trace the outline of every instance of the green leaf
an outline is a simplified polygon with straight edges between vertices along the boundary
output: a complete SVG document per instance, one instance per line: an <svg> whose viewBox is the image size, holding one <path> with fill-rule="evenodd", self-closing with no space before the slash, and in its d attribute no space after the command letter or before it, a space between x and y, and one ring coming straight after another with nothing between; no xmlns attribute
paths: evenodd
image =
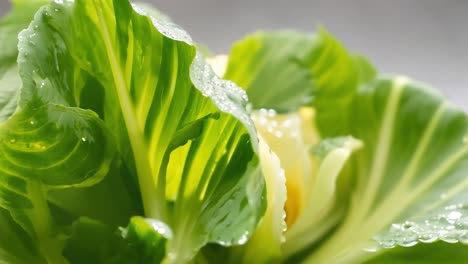
<svg viewBox="0 0 468 264"><path fill-rule="evenodd" d="M23 89L21 96L23 103L37 97L44 101L94 110L111 131L124 165L139 184L145 216L164 221L172 228L174 235L168 246L169 261L186 262L204 245L210 242L224 245L243 244L252 234L265 210L264 183L257 154L257 140L254 126L245 109L246 94L232 83L220 80L199 54L184 31L172 23L147 17L143 11L125 1L90 1L78 0L74 2L53 3L41 10L28 30L22 33L24 48L31 52L21 54L20 59L32 58L39 68L28 75L32 76L26 83L38 84L38 89Z"/></svg>
<svg viewBox="0 0 468 264"><path fill-rule="evenodd" d="M311 72L306 61L314 46L314 37L306 34L289 31L272 33L260 32L248 36L234 45L229 55L229 59L226 72L224 78L235 82L246 90L254 108L257 109L263 108L276 110L282 112L296 110L301 106L309 103L312 97L313 84Z"/></svg>
<svg viewBox="0 0 468 264"><path fill-rule="evenodd" d="M382 254L374 259L365 262L365 264L391 264L395 263L408 264L441 264L439 263L455 264L464 263L468 257L468 253L466 245L460 244L449 244L442 242L436 242L438 243L420 244L410 248L400 247L390 250L386 250L381 253Z"/></svg>
<svg viewBox="0 0 468 264"><path fill-rule="evenodd" d="M379 79L360 89L355 96L352 105L349 109L352 119L350 133L364 142L363 150L357 152L353 162L353 174L354 184L347 187L351 193L350 204L347 215L342 225L319 250L308 259L308 263L349 262L373 257L372 253L366 255L362 250L375 251L376 247L391 248L397 245L406 247L413 246L420 242L432 242L439 239L451 243L466 240L468 212L464 209L468 201L466 194L468 186L466 179L468 168L468 116L450 103L430 87L403 77L396 77L388 79Z"/></svg>
<svg viewBox="0 0 468 264"><path fill-rule="evenodd" d="M18 36L19 32L27 27L39 7L50 1L46 0L39 0L25 1L17 0L12 2L14 8L4 17L0 21L0 40L1 38L0 48L0 123L5 121L16 109L21 81L18 75L17 62L16 62L18 54Z"/></svg>
<svg viewBox="0 0 468 264"><path fill-rule="evenodd" d="M81 218L73 224L72 234L65 244L64 253L70 263L111 264L122 264L126 263L145 264L152 264L161 263L165 257L166 243L172 236L171 230L166 225L159 221L152 219L146 219L142 217L132 217L127 227L123 228L119 231L100 222L87 218Z"/></svg>
<svg viewBox="0 0 468 264"><path fill-rule="evenodd" d="M33 18L37 10L42 6L51 1L47 0L33 0L29 1L19 0L12 0L13 7L12 10L4 17L0 20L0 39L2 40L0 44L0 79L4 73L12 67L16 67L16 61L18 53L18 36L19 32L27 27Z"/></svg>
<svg viewBox="0 0 468 264"><path fill-rule="evenodd" d="M371 64L362 56L349 54L339 41L324 29L320 27L315 35L296 32L259 32L251 35L235 44L230 53L224 78L235 82L246 90L252 103L254 109L273 109L279 112L297 111L301 106L311 105L322 113L317 118L317 125L323 132L325 137L334 137L344 135L348 120L346 109L352 100L352 96L360 85L373 79L376 73Z"/></svg>
<svg viewBox="0 0 468 264"><path fill-rule="evenodd" d="M64 233L60 229L51 204L51 192L58 189L70 188L77 189L91 186L100 182L106 175L115 152L109 132L95 113L91 111L77 108L56 94L48 97L53 90L49 88L54 84L64 87L71 87L69 80L77 80L72 77L63 79L52 71L64 66L57 61L57 66L52 68L49 60L38 60L52 54L54 50L47 50L47 45L33 37L38 28L37 24L20 34L18 67L23 84L22 95L16 113L0 126L1 151L0 158L1 177L0 198L0 207L9 211L12 218L25 232L27 241L31 246L31 251L37 251L35 263L49 262L56 263L67 263L61 254ZM5 247L7 251L12 257L21 258L27 254L23 252L14 252ZM18 8L28 14L29 6L22 6L26 3L18 3ZM0 230L5 234L11 227L2 223ZM14 70L10 70L4 76L16 77ZM2 83L9 90L15 84Z"/></svg>
<svg viewBox="0 0 468 264"><path fill-rule="evenodd" d="M143 10L146 14L147 15L156 19L160 21L171 22L172 22L171 18L167 15L156 8L152 5L144 2L138 2L133 6L136 8Z"/></svg>
<svg viewBox="0 0 468 264"><path fill-rule="evenodd" d="M54 217L60 225L69 225L79 217L88 217L100 221L112 228L116 228L119 226L125 226L128 222L129 217L136 215L143 215L143 211L137 184L131 181L131 175L119 159L114 159L106 176L102 181L92 186L85 188L77 188L55 189L50 191L48 197L49 202L52 206Z"/></svg>
<svg viewBox="0 0 468 264"><path fill-rule="evenodd" d="M0 126L1 151L0 158L0 177L2 183L0 187L0 207L9 210L13 217L26 231L39 248L42 254L47 260L62 263L60 255L60 242L52 238L60 235L51 214L50 209L47 203L49 190L57 188L84 187L92 185L100 181L107 172L108 165L113 154L113 149L107 138L107 133L99 119L92 112L79 109L55 105L30 105L41 101L36 99L23 107L7 121Z"/></svg>
<svg viewBox="0 0 468 264"><path fill-rule="evenodd" d="M126 230L123 231L123 236L126 241L129 253L132 257L131 258L134 262L143 264L150 263L161 263L165 257L167 241L171 239L173 235L171 230L167 225L160 221L153 219L138 217L133 217L130 222Z"/></svg>
<svg viewBox="0 0 468 264"><path fill-rule="evenodd" d="M359 86L371 80L375 77L375 71L368 61L364 57L357 55L351 55L344 47L341 43L323 28L318 28L316 45L308 57L306 62L309 66L313 76L314 98L311 104L317 111L316 124L323 138L343 136L349 134L349 129L353 118L350 114L349 109L351 103L354 95Z"/></svg>
<svg viewBox="0 0 468 264"><path fill-rule="evenodd" d="M358 82L359 84L363 84L367 83L371 81L377 76L377 72L373 65L364 57L360 55L352 55L353 65L355 69L357 72L359 78Z"/></svg>
<svg viewBox="0 0 468 264"><path fill-rule="evenodd" d="M2 239L0 241L0 263L16 263L20 264L35 263L43 263L36 249L30 240L27 234L12 218L9 212L3 209L0 209L0 227L2 232L1 235Z"/></svg>
<svg viewBox="0 0 468 264"><path fill-rule="evenodd" d="M12 67L4 73L0 78L0 87L1 91L0 96L0 123L1 123L8 119L13 113L16 109L19 95L19 89L21 81L19 76L17 67Z"/></svg>
<svg viewBox="0 0 468 264"><path fill-rule="evenodd" d="M125 242L116 230L98 221L88 218L83 217L74 222L72 226L72 230L70 236L67 240L63 252L64 255L70 263L109 264L125 263L125 261L131 261L131 259L124 259L128 256L124 255L126 251Z"/></svg>

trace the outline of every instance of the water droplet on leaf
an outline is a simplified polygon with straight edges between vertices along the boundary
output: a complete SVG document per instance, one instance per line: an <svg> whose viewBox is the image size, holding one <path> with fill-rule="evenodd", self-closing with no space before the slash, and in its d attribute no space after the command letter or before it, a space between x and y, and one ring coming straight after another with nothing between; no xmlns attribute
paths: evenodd
<svg viewBox="0 0 468 264"><path fill-rule="evenodd" d="M459 242L464 244L468 244L468 232L464 232L460 234L458 238L458 240Z"/></svg>
<svg viewBox="0 0 468 264"><path fill-rule="evenodd" d="M407 221L402 225L402 228L406 230L409 229L413 228L414 224L413 222Z"/></svg>
<svg viewBox="0 0 468 264"><path fill-rule="evenodd" d="M426 233L428 234L421 234L418 236L418 240L421 242L426 243L430 243L435 242L438 238L438 237L430 233Z"/></svg>
<svg viewBox="0 0 468 264"><path fill-rule="evenodd" d="M379 246L383 248L387 248L388 249L393 248L397 245L396 244L394 240L385 240L387 241L383 241L379 242Z"/></svg>
<svg viewBox="0 0 468 264"><path fill-rule="evenodd" d="M447 216L447 220L452 224L462 216L462 213L458 211L454 211L450 212Z"/></svg>
<svg viewBox="0 0 468 264"><path fill-rule="evenodd" d="M363 251L367 252L374 253L378 251L378 247L374 246L371 246L363 248Z"/></svg>

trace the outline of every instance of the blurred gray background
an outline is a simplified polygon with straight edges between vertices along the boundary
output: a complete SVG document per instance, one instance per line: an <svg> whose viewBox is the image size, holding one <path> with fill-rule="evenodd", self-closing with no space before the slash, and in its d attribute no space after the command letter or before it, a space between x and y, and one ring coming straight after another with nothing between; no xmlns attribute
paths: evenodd
<svg viewBox="0 0 468 264"><path fill-rule="evenodd" d="M311 32L319 24L324 26L342 41L348 49L366 55L378 68L381 72L392 74L401 73L431 84L439 89L458 105L468 111L468 0L295 0L147 0L171 17L177 23L184 27L197 42L206 44L214 52L228 52L232 43L250 32L260 29L270 30L287 28ZM8 11L8 0L0 0L0 15Z"/></svg>

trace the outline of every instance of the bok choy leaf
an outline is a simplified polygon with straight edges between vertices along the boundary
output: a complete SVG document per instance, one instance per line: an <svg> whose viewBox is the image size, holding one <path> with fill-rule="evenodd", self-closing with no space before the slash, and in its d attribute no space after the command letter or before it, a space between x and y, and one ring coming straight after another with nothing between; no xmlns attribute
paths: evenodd
<svg viewBox="0 0 468 264"><path fill-rule="evenodd" d="M33 237L37 237L41 255L50 263L63 263L67 261L61 253L65 234L54 228L55 219L50 210L48 194L51 188L87 187L100 182L113 166L121 166L125 172L126 182L138 182L145 217L166 223L172 229L173 235L168 243L165 257L171 262L185 262L190 260L203 245L210 242L225 245L244 244L252 234L265 210L263 177L257 154L257 138L253 124L245 109L246 94L230 82L220 80L206 63L184 31L172 23L147 16L142 10L125 1L56 1L41 9L27 30L20 34L19 70L23 83L18 111L2 126L5 176L19 178L4 188L2 207L10 211L16 221Z"/></svg>

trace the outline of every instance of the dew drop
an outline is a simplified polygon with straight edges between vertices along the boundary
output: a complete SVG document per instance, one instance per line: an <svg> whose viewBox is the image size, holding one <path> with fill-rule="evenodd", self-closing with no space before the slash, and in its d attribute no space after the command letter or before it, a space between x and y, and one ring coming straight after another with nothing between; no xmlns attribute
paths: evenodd
<svg viewBox="0 0 468 264"><path fill-rule="evenodd" d="M269 117L273 117L277 115L275 114L277 114L275 110L271 109L270 108L267 112L267 113Z"/></svg>
<svg viewBox="0 0 468 264"><path fill-rule="evenodd" d="M441 233L439 237L440 237L440 241L441 240L448 243L457 243L458 241L457 233L455 232L451 232L443 230L443 231L439 232Z"/></svg>
<svg viewBox="0 0 468 264"><path fill-rule="evenodd" d="M399 232L402 228L403 227L399 224L392 224L390 230L390 232Z"/></svg>
<svg viewBox="0 0 468 264"><path fill-rule="evenodd" d="M411 247L417 244L419 242L416 240L405 239L401 241L398 244L403 247Z"/></svg>
<svg viewBox="0 0 468 264"><path fill-rule="evenodd" d="M463 218L458 219L455 224L456 228L459 229L463 229L468 230L468 219L467 217L463 217Z"/></svg>
<svg viewBox="0 0 468 264"><path fill-rule="evenodd" d="M297 131L293 131L290 133L290 137L293 138L298 138L299 136L299 132Z"/></svg>
<svg viewBox="0 0 468 264"><path fill-rule="evenodd" d="M393 248L397 245L396 244L394 240L385 240L387 241L383 241L379 242L379 246L383 248L387 248L388 249Z"/></svg>
<svg viewBox="0 0 468 264"><path fill-rule="evenodd" d="M14 144L15 142L16 144L16 139L12 138L11 140L10 138L10 143Z"/></svg>
<svg viewBox="0 0 468 264"><path fill-rule="evenodd" d="M447 230L454 230L455 228L455 226L451 225L449 225L444 228Z"/></svg>
<svg viewBox="0 0 468 264"><path fill-rule="evenodd" d="M464 244L468 244L468 233L466 232L464 232L460 234L458 238L458 240L459 242Z"/></svg>
<svg viewBox="0 0 468 264"><path fill-rule="evenodd" d="M292 122L291 119L289 119L285 120L282 124L282 127L287 128L291 127L292 126Z"/></svg>
<svg viewBox="0 0 468 264"><path fill-rule="evenodd" d="M455 210L459 208L459 205L448 205L450 206L446 206L445 209L445 210L450 211Z"/></svg>
<svg viewBox="0 0 468 264"><path fill-rule="evenodd" d="M81 141L86 142L87 140L87 138L86 137L83 137L82 136Z"/></svg>
<svg viewBox="0 0 468 264"><path fill-rule="evenodd" d="M374 253L378 251L378 247L374 246L371 246L363 248L363 251L371 253Z"/></svg>
<svg viewBox="0 0 468 264"><path fill-rule="evenodd" d="M409 221L406 221L402 226L403 229L406 230L412 229L414 225L414 223Z"/></svg>
<svg viewBox="0 0 468 264"><path fill-rule="evenodd" d="M268 124L268 120L266 118L262 117L260 117L259 124L259 125L263 127L267 125Z"/></svg>
<svg viewBox="0 0 468 264"><path fill-rule="evenodd" d="M452 224L457 220L462 217L462 213L458 211L454 211L450 212L447 216L447 220Z"/></svg>
<svg viewBox="0 0 468 264"><path fill-rule="evenodd" d="M35 120L31 120L29 123L31 124L29 125L35 126L36 125L36 121Z"/></svg>
<svg viewBox="0 0 468 264"><path fill-rule="evenodd" d="M246 232L245 234L241 236L241 238L236 241L238 245L242 245L246 243L248 241L249 237L249 232Z"/></svg>
<svg viewBox="0 0 468 264"><path fill-rule="evenodd" d="M283 132L279 131L275 131L274 133L275 137L280 138L284 137L283 136Z"/></svg>
<svg viewBox="0 0 468 264"><path fill-rule="evenodd" d="M32 143L31 146L31 148L43 150L46 149L46 145L42 142L35 142L37 143Z"/></svg>
<svg viewBox="0 0 468 264"><path fill-rule="evenodd" d="M438 238L438 237L432 234L428 233L429 234L421 234L418 236L418 240L421 242L426 243L430 243L435 242Z"/></svg>

